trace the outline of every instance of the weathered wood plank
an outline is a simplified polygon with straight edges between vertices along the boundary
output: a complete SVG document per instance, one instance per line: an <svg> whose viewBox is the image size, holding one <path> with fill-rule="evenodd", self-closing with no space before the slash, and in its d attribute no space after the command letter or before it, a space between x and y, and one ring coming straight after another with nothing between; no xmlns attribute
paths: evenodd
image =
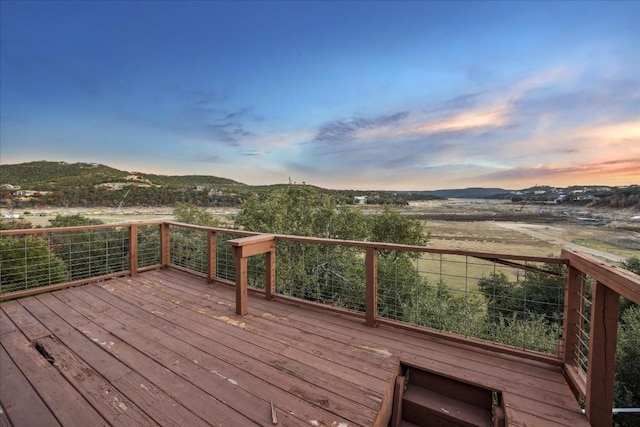
<svg viewBox="0 0 640 427"><path fill-rule="evenodd" d="M290 322L288 318L264 311L261 316L250 316L243 318L245 326L241 333L237 333L237 328L226 329L231 333L251 343L259 342L274 343L283 343L277 350L294 349L300 352L293 358L305 362L308 357L320 357L336 365L340 365L364 373L369 377L379 378L387 381L389 372L394 372L398 364L397 358L392 358L389 354L377 352L339 340L330 339L323 333L319 335L295 322ZM165 286L162 293L156 297L154 292L145 292L139 294L141 298L160 304L164 301L168 301L180 298L180 307L174 307L188 317L190 314L186 309L195 311L214 320L229 313L230 304L224 304L210 296L206 296L206 304L201 295L193 294L183 289ZM122 288L123 291L141 292L132 284ZM145 278L140 278L140 284L152 286L152 282L148 282ZM362 380L357 380L360 385ZM254 336L248 336L249 332Z"/></svg>
<svg viewBox="0 0 640 427"><path fill-rule="evenodd" d="M17 329L16 325L12 322L7 314L3 311L1 305L0 307L0 335L11 332L15 331Z"/></svg>
<svg viewBox="0 0 640 427"><path fill-rule="evenodd" d="M161 331L149 328L153 324L162 323L162 319L154 318L147 323L138 323L137 317L143 317L143 313L135 312L135 316L128 316L122 311L117 317L125 316L128 327L136 325L145 330L148 335L162 340L163 344L174 349L181 348L189 360L197 360L199 367L206 366L209 371L224 372L224 377L230 377L229 372L235 372L234 381L247 387L247 391L255 393L259 390L280 385L290 387L297 396L313 402L319 402L322 407L343 417L350 416L355 421L360 419L359 424L365 425L372 419L360 417L372 416L371 410L349 401L344 397L337 400L334 393L342 392L367 404L373 402L360 393L354 394L351 387L346 387L339 377L326 378L328 374L321 374L294 360L285 358L276 353L266 351L247 342L235 341L238 345L231 347L233 340L230 336L213 341L193 333L185 328L180 328L173 324L164 324ZM113 296L103 295L107 304L121 305ZM239 329L247 328L245 324L229 319ZM206 352L215 347L215 359ZM265 406L269 401L269 395L262 395ZM266 382L255 383L255 375ZM170 310L164 310L166 317L171 314ZM362 374L361 379L366 382L366 376ZM186 368L186 364L180 364L180 368ZM280 392L271 389L270 393ZM95 294L96 288L90 291ZM133 312L130 306L127 311ZM181 320L174 316L175 321ZM185 370L184 375L189 375Z"/></svg>
<svg viewBox="0 0 640 427"><path fill-rule="evenodd" d="M8 315L29 341L34 341L38 339L49 335L50 331L44 326L16 300L2 303L2 310Z"/></svg>
<svg viewBox="0 0 640 427"><path fill-rule="evenodd" d="M200 427L211 426L206 421L184 407L158 388L152 383L137 373L133 372L119 378L113 382L113 385L153 418L158 424L167 427L182 427L186 426L193 427Z"/></svg>
<svg viewBox="0 0 640 427"><path fill-rule="evenodd" d="M41 321L45 319L49 329L73 351L84 359L94 369L120 391L144 411L160 425L168 426L172 425L178 427L184 425L195 426L208 424L161 391L110 354L102 350L100 345L114 345L112 341L97 343L69 326L69 322L80 326L87 324L88 320L78 313L72 308L51 294L45 294L36 298L47 307L32 303L24 302ZM54 313L60 313L66 319L49 314L46 309L50 309ZM78 317L82 317L83 321L79 321Z"/></svg>
<svg viewBox="0 0 640 427"><path fill-rule="evenodd" d="M12 426L6 413L0 404L0 427L12 427Z"/></svg>
<svg viewBox="0 0 640 427"><path fill-rule="evenodd" d="M161 390L207 422L215 426L244 425L257 425L252 421L230 408L224 403L203 391L190 382L179 376L165 366L148 357L136 348L117 336L118 332L124 330L125 326L107 316L100 316L98 320L104 327L93 322L83 325L81 332L92 340L102 344L105 350L122 361ZM82 314L90 316L98 308L87 304L72 293L66 291L56 296L72 305ZM158 346L158 342L151 344ZM173 358L171 364L177 360Z"/></svg>
<svg viewBox="0 0 640 427"><path fill-rule="evenodd" d="M235 348L241 349L248 354L256 354L257 350L252 350L255 339L280 340L286 335L287 345L270 357L278 359L277 366L287 366L286 370L289 374L296 372L302 379L373 408L378 408L380 400L371 400L368 396L383 399L383 394L399 366L399 361L388 354L382 354L336 342L330 343L326 346L320 345L322 338L282 324L275 324L278 319L268 320L249 315L243 318L242 330L237 333L239 338L243 336L246 342L236 341ZM180 311L189 316L187 308L189 304L185 299L179 306L172 311L170 306L160 310L168 316ZM142 291L138 297L153 298L150 293ZM190 314L213 316L212 320L218 317L213 313L195 313ZM293 335L285 333L282 328L286 328L298 332ZM221 339L229 346L230 337ZM238 331L237 326L230 331ZM289 360L278 357L287 356ZM124 288L118 287L119 293ZM251 333L256 335L246 338ZM342 384L348 381L352 384ZM135 299L133 295L129 300Z"/></svg>
<svg viewBox="0 0 640 427"><path fill-rule="evenodd" d="M329 316L316 310L291 311L288 304L270 303L257 299L251 303L259 310L267 310L271 315L286 317L294 324L298 324L306 334L315 334L327 340L350 342L354 340L363 340L362 346L374 349L385 349L391 344L400 349L404 348L406 342L416 355L424 351L435 352L439 355L438 360L447 361L455 366L461 366L485 374L488 370L498 378L513 376L514 380L532 387L540 386L537 377L550 382L550 387L543 387L544 392L553 391L553 387L560 386L567 383L562 376L560 368L554 368L538 363L517 361L512 358L499 356L465 346L454 346L441 340L431 340L419 335L383 327L372 331L351 319L338 316ZM186 278L180 272L163 276L167 293L172 291L169 286L172 280L180 281ZM230 301L228 292L223 292L224 288L215 295L224 301ZM192 290L194 296L198 295L197 280L192 282L197 287ZM285 311L278 311L284 305ZM183 286L182 290L189 292ZM407 337L414 338L407 341Z"/></svg>
<svg viewBox="0 0 640 427"><path fill-rule="evenodd" d="M38 339L36 343L51 359L53 365L76 390L113 426L151 426L158 424L141 410L129 399L115 388L103 377L76 355L56 339L52 337Z"/></svg>
<svg viewBox="0 0 640 427"><path fill-rule="evenodd" d="M0 346L0 400L6 413L5 417L8 417L15 426L58 426L60 425L54 416L33 387L18 368L2 346Z"/></svg>
<svg viewBox="0 0 640 427"><path fill-rule="evenodd" d="M559 425L577 426L588 425L586 418L582 413L560 405L551 405L533 400L527 398L517 394L509 393L505 400L505 405L507 409L512 408L522 414L526 414L544 419L549 423L553 422ZM537 424L541 424L540 420Z"/></svg>
<svg viewBox="0 0 640 427"><path fill-rule="evenodd" d="M80 328L88 322L87 318L78 319L82 316L72 308L66 305L51 294L46 294L37 297L21 300L20 303L41 322L47 325L48 329L59 340L63 343L107 380L112 381L131 372L130 368L103 350L100 344L92 341L71 326L70 321ZM65 313L65 321L51 309L56 308L59 313Z"/></svg>
<svg viewBox="0 0 640 427"><path fill-rule="evenodd" d="M560 384L566 383L560 374L562 369L538 363L518 361L511 357L503 357L467 346L454 346L441 340L426 338L414 333L399 331L392 328L384 327L372 331L349 318L337 316L329 316L316 310L293 311L289 309L289 304L284 304L277 302L265 302L258 299L251 302L259 311L269 313L268 317L280 317L288 319L292 325L297 325L307 334L314 334L332 342L347 342L362 337L365 341L369 339L386 343L387 342L399 347L405 342L407 337L411 337L409 342L416 347L418 354L422 349L435 350L440 350L447 355L452 353L457 356L464 357L471 362L486 361L505 369L497 374L504 376L512 371L534 378L542 378ZM218 304L231 301L229 292L218 292L214 295L218 300ZM189 290L185 287L180 289L191 293L194 297L200 295L196 289ZM165 280L165 292L172 293L173 291L169 285L171 281ZM171 273L164 277L172 277ZM486 363L481 365L486 368Z"/></svg>
<svg viewBox="0 0 640 427"><path fill-rule="evenodd" d="M254 381L263 376L252 366L256 374L240 377L232 376L227 372L234 371L239 375L245 375L232 365L222 365L207 353L195 348L190 344L172 336L146 323L142 323L135 318L99 300L88 293L77 291L75 294L95 307L104 305L110 308L103 312L108 316L115 316L128 326L115 331L110 329L116 336L129 343L135 343L136 348L149 357L195 385L220 401L226 402L227 410L234 410L258 424L264 424L270 420L270 407L265 400L258 400L238 385L245 381ZM300 424L300 419L292 420L292 416L285 412L280 418L280 422L284 425L296 426ZM218 342L216 346L216 355L220 353L224 348ZM233 353L234 360L241 360L241 355ZM266 383L262 383L260 388L269 391ZM178 334L184 336L187 330L181 330ZM101 323L103 319L98 319L97 324ZM160 347L157 342L163 342Z"/></svg>
<svg viewBox="0 0 640 427"><path fill-rule="evenodd" d="M540 363L518 361L513 358L488 354L486 351L479 351L468 346L452 346L441 340L429 340L419 335L383 327L372 330L361 324L350 319L337 316L329 316L315 310L306 310L303 315L298 311L288 311L282 314L287 316L291 322L300 322L306 332L336 340L361 340L363 345L373 349L377 348L401 355L408 355L402 360L413 360L424 366L443 371L471 382L487 383L497 390L507 390L552 405L569 407L579 414L579 408L566 383L559 368L546 366ZM257 311L266 308L272 313L278 314L277 307L284 304L264 301L260 299L252 299L251 303ZM186 277L179 272L163 276L165 291L171 293L172 281L181 281ZM199 294L197 280L191 282L187 278L186 282L194 286L194 295ZM217 297L228 298L229 292L218 292Z"/></svg>
<svg viewBox="0 0 640 427"><path fill-rule="evenodd" d="M87 342L110 360L119 362L132 371L111 380L111 385L160 425L178 425L182 416L190 426L210 423L216 425L271 425L271 399L276 409L280 425L302 425L314 420L320 425L338 421L354 425L368 425L379 421L383 424L388 409L389 383L384 383L391 360L400 360L459 379L503 392L509 425L587 425L563 376L561 367L495 354L461 343L452 345L444 336L438 338L385 326L370 328L352 317L280 301L269 301L254 294L248 295L250 313L242 318L234 316L235 288L220 284L208 285L206 279L169 269L144 273L135 278L125 278L39 296L18 303L24 311L17 316L33 337L44 333L33 320L45 322L50 334L56 335L66 347L104 377L105 366L81 353ZM341 417L346 408L353 412L370 411L372 418L357 416ZM20 331L3 325L2 340ZM377 392L377 384L385 384L383 392ZM246 407L251 402L260 409ZM372 407L383 409L379 414Z"/></svg>
<svg viewBox="0 0 640 427"><path fill-rule="evenodd" d="M104 426L109 425L104 419L64 378L33 346L22 334L16 331L2 336L2 345L29 382L37 387L38 393L59 422L63 425L79 425Z"/></svg>

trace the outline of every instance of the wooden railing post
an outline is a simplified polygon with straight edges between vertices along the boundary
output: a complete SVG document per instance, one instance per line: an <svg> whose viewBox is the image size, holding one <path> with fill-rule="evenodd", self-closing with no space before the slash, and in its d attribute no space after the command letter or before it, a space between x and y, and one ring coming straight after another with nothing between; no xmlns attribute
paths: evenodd
<svg viewBox="0 0 640 427"><path fill-rule="evenodd" d="M580 287L583 276L581 272L574 267L569 265L565 288L564 302L563 333L561 347L559 350L559 355L563 360L565 364L574 364L574 358L577 345L579 342L579 334L581 323L580 308L581 302Z"/></svg>
<svg viewBox="0 0 640 427"><path fill-rule="evenodd" d="M376 325L377 311L377 249L373 247L367 247L366 252L366 325L373 327Z"/></svg>
<svg viewBox="0 0 640 427"><path fill-rule="evenodd" d="M168 223L161 223L160 226L160 262L163 269L169 266L170 260L170 229Z"/></svg>
<svg viewBox="0 0 640 427"><path fill-rule="evenodd" d="M236 284L236 314L241 315L246 315L248 311L247 305L248 291L247 264L248 258L242 255L242 246L238 246L234 248L234 252L236 268L235 280Z"/></svg>
<svg viewBox="0 0 640 427"><path fill-rule="evenodd" d="M619 295L597 280L593 287L590 326L589 351L589 357L587 377L586 408L586 416L592 426L596 427L612 425L613 417L612 413L614 393L615 367L619 303Z"/></svg>
<svg viewBox="0 0 640 427"><path fill-rule="evenodd" d="M569 384L575 396L582 396L586 394L586 378L581 374L582 368L579 362L579 355L580 335L584 325L584 317L587 313L581 313L583 301L582 293L586 291L582 287L584 278L584 274L573 266L569 266L566 280L564 300L563 331L558 354L559 358L563 360L565 373Z"/></svg>
<svg viewBox="0 0 640 427"><path fill-rule="evenodd" d="M132 223L129 227L129 268L131 276L137 276L138 272L138 226Z"/></svg>
<svg viewBox="0 0 640 427"><path fill-rule="evenodd" d="M276 256L275 247L274 249L266 253L265 264L266 271L265 274L265 297L269 300L273 298L273 294L275 294L275 280Z"/></svg>
<svg viewBox="0 0 640 427"><path fill-rule="evenodd" d="M216 276L216 233L212 230L208 230L207 239L208 255L207 260L208 258L207 275L208 283L212 283Z"/></svg>

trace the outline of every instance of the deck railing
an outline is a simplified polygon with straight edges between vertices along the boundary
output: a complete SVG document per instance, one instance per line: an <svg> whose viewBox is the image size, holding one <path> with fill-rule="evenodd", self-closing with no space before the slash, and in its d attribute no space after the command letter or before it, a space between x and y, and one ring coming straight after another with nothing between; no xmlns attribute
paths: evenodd
<svg viewBox="0 0 640 427"><path fill-rule="evenodd" d="M236 287L236 313L242 316L249 311L247 291L263 293L267 299L278 298L358 317L370 326L385 324L520 357L552 363L564 368L568 381L576 395L584 399L586 415L593 426L611 425L612 413L619 296L640 304L640 276L578 252L563 250L560 257L539 257L466 251L370 242L361 242L256 233L167 222L153 222L79 227L0 231L0 301L125 275L135 275L146 270L171 267L207 278L209 282L225 283ZM505 293L504 284L518 292Z"/></svg>

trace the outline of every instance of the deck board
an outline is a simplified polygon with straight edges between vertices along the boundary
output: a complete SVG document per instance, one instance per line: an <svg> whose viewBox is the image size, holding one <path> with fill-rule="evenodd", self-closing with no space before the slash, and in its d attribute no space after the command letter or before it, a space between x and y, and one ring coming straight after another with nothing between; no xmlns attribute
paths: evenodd
<svg viewBox="0 0 640 427"><path fill-rule="evenodd" d="M5 405L17 403L9 398L24 390L24 399L14 409L35 398L29 417L51 417L62 425L215 425L226 426L271 425L271 403L276 407L279 425L373 425L384 402L389 399L389 390L401 361L503 392L509 425L588 425L558 367L527 361L386 326L369 328L359 319L250 294L248 316L236 316L234 287L206 283L205 279L175 270L160 270L1 303L0 332L3 363L0 400L12 425L35 425ZM56 362L50 364L33 346L38 341L51 351ZM118 413L114 398L131 412Z"/></svg>

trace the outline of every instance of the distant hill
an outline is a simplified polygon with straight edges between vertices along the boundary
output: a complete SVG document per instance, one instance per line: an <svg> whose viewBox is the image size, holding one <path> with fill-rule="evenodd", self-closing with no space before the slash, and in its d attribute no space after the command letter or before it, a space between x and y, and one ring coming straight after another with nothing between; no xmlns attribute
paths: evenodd
<svg viewBox="0 0 640 427"><path fill-rule="evenodd" d="M83 187L116 182L144 183L154 185L174 187L194 187L200 185L206 185L243 186L244 184L228 179L214 176L191 175L183 176L167 176L124 171L100 164L92 163L75 163L44 161L36 161L27 163L0 165L0 185L7 184L20 186L24 190L34 190L47 191Z"/></svg>
<svg viewBox="0 0 640 427"><path fill-rule="evenodd" d="M61 188L90 185L94 185L102 183L122 180L130 174L104 165L89 163L74 163L43 161L36 161L27 163L0 165L0 184L10 184L19 186L24 189L30 189L45 190L54 187Z"/></svg>
<svg viewBox="0 0 640 427"><path fill-rule="evenodd" d="M153 184L180 187L194 187L199 185L210 186L245 186L247 185L230 179L215 176L199 175L187 175L181 176L171 175L171 176L137 173L137 175L152 182Z"/></svg>
<svg viewBox="0 0 640 427"><path fill-rule="evenodd" d="M500 188L494 188L472 187L473 188L457 189L448 189L429 191L412 191L411 194L419 194L436 196L444 198L490 198L507 193L511 193L511 191Z"/></svg>
<svg viewBox="0 0 640 427"><path fill-rule="evenodd" d="M204 175L169 176L125 171L97 163L75 163L43 161L0 165L0 207L18 208L35 208L39 206L88 207L149 206L170 206L180 202L188 202L201 206L238 206L246 199L255 195L262 197L271 192L282 188L289 184L279 184L251 186L226 178ZM308 185L308 187L332 196L341 203L352 204L407 204L411 201L450 198L500 199L520 203L561 203L605 206L615 208L640 207L638 186L614 187L592 186L576 186L561 188L539 185L527 189L515 190L478 187L429 191L390 191L329 189Z"/></svg>

